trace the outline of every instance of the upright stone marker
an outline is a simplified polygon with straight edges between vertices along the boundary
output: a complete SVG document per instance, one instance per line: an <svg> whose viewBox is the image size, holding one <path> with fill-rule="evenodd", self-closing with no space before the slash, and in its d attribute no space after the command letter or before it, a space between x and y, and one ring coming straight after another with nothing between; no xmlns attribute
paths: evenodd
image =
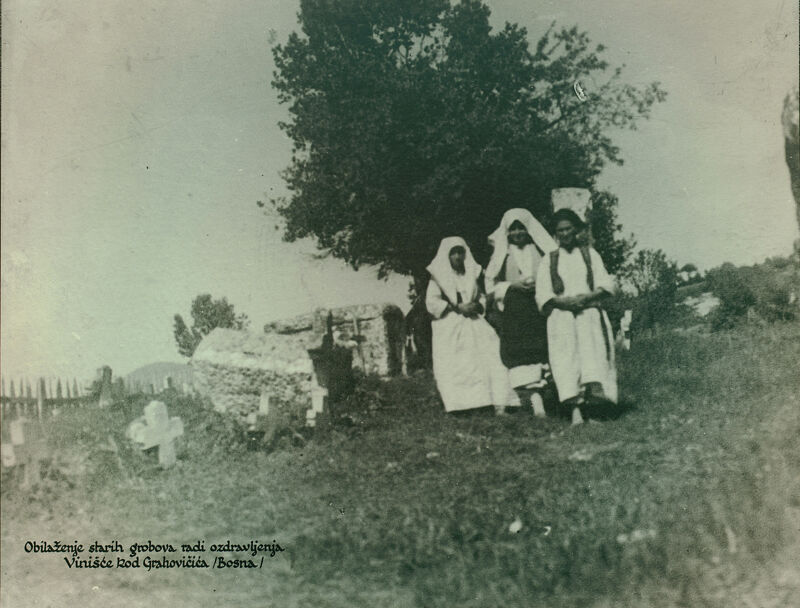
<svg viewBox="0 0 800 608"><path fill-rule="evenodd" d="M45 393L45 383L44 378L40 378L37 384L37 414L39 419L41 420L43 416Z"/></svg>
<svg viewBox="0 0 800 608"><path fill-rule="evenodd" d="M99 403L99 407L102 408L109 406L112 402L112 369L108 366L103 366L99 371L101 385Z"/></svg>
<svg viewBox="0 0 800 608"><path fill-rule="evenodd" d="M41 479L42 440L41 429L38 423L34 423L24 418L18 418L10 423L10 437L14 464L21 464L24 468L23 487L30 487L34 481L38 483Z"/></svg>
<svg viewBox="0 0 800 608"><path fill-rule="evenodd" d="M129 434L132 440L141 444L143 450L158 446L159 454L159 464L165 469L175 464L176 460L174 440L183 434L183 423L179 417L169 418L166 405L159 401L151 401L144 409L143 420L134 421L129 428Z"/></svg>

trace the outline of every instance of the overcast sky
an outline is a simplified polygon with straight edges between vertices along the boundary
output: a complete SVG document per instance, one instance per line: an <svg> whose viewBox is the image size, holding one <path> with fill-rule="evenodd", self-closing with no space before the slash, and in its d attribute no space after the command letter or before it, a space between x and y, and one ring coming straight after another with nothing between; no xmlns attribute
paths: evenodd
<svg viewBox="0 0 800 608"><path fill-rule="evenodd" d="M283 42L296 27L297 2L280 0L173 1L47 0L4 0L2 54L2 361L6 382L23 374L90 377L98 366L109 363L118 375L157 360L179 360L172 335L172 315L188 315L191 298L204 292L226 297L259 328L264 322L328 305L387 300L406 306L407 279L378 282L371 270L352 272L336 261L312 259L313 245L282 243L275 218L266 217L255 203L285 192L278 173L289 161L290 143L276 125L287 116L271 88L271 42ZM527 27L532 42L555 20L562 25L578 25L606 47L610 62L625 65L625 80L639 85L658 79L670 95L639 130L617 134L626 165L606 169L600 183L618 195L625 232L634 232L641 247L662 248L675 260L708 268L728 260L741 265L788 253L798 233L785 163L780 118L782 101L798 74L797 3L781 1L566 1L490 1L495 27L512 20Z"/></svg>

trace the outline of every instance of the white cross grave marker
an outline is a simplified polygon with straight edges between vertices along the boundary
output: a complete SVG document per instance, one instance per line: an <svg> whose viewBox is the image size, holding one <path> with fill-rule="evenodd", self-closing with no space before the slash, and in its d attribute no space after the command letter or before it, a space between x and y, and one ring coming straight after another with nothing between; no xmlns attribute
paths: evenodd
<svg viewBox="0 0 800 608"><path fill-rule="evenodd" d="M142 449L148 449L157 446L159 451L159 464L165 469L175 464L176 460L175 448L173 440L183 434L183 423L179 417L169 418L166 405L159 401L151 401L144 409L143 424L139 424L134 431L131 427L131 438L142 445Z"/></svg>
<svg viewBox="0 0 800 608"><path fill-rule="evenodd" d="M8 468L16 466L17 462L13 446L12 444L4 443L0 447L2 451L2 466Z"/></svg>
<svg viewBox="0 0 800 608"><path fill-rule="evenodd" d="M41 478L40 462L43 458L42 451L42 439L40 426L24 418L20 418L11 422L10 429L11 449L4 450L3 458L5 466L14 466L20 463L24 468L23 487L29 487L33 481L38 483Z"/></svg>
<svg viewBox="0 0 800 608"><path fill-rule="evenodd" d="M628 309L625 312L621 320L620 327L622 338L622 348L625 350L630 350L631 342L631 336L632 310Z"/></svg>

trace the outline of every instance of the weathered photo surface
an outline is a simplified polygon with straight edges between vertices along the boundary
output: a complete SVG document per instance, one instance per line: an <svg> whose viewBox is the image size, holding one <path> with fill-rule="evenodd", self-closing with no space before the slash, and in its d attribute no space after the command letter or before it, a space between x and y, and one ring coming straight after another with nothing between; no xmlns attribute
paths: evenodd
<svg viewBox="0 0 800 608"><path fill-rule="evenodd" d="M2 454L0 602L4 607L77 605L467 607L506 606L790 606L800 594L800 416L800 144L798 140L798 11L796 3L503 0L264 0L141 2L10 0L2 3L1 437Z"/></svg>

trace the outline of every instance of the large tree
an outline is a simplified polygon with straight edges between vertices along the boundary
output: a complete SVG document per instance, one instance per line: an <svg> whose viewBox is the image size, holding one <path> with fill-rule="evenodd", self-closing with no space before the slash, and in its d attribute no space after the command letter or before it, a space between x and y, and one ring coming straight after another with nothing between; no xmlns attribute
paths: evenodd
<svg viewBox="0 0 800 608"><path fill-rule="evenodd" d="M217 327L239 329L243 329L248 326L249 320L246 314L236 314L233 305L229 303L225 297L214 300L210 294L201 294L194 299L191 306L192 326L188 327L180 314L174 315L174 326L173 331L179 353L184 356L191 357L204 336Z"/></svg>
<svg viewBox="0 0 800 608"><path fill-rule="evenodd" d="M380 275L392 271L420 276L442 237L454 234L466 237L480 261L487 255L486 239L506 209L522 205L546 222L550 211L550 191L557 187L592 187L605 162L623 163L610 135L614 129L633 128L665 94L656 82L640 88L621 82L621 71L602 60L603 45L592 45L585 32L551 27L531 49L525 29L513 23L494 33L489 25L489 8L480 0L464 0L452 5L446 0L300 0L300 31L273 50L276 67L274 82L281 102L289 104L290 121L281 125L294 142L292 161L284 175L291 193L286 200L272 201L286 220L286 240L314 236L319 247L357 268L363 264L378 264ZM617 200L606 197L603 201L612 212ZM614 230L614 218L597 222Z"/></svg>

